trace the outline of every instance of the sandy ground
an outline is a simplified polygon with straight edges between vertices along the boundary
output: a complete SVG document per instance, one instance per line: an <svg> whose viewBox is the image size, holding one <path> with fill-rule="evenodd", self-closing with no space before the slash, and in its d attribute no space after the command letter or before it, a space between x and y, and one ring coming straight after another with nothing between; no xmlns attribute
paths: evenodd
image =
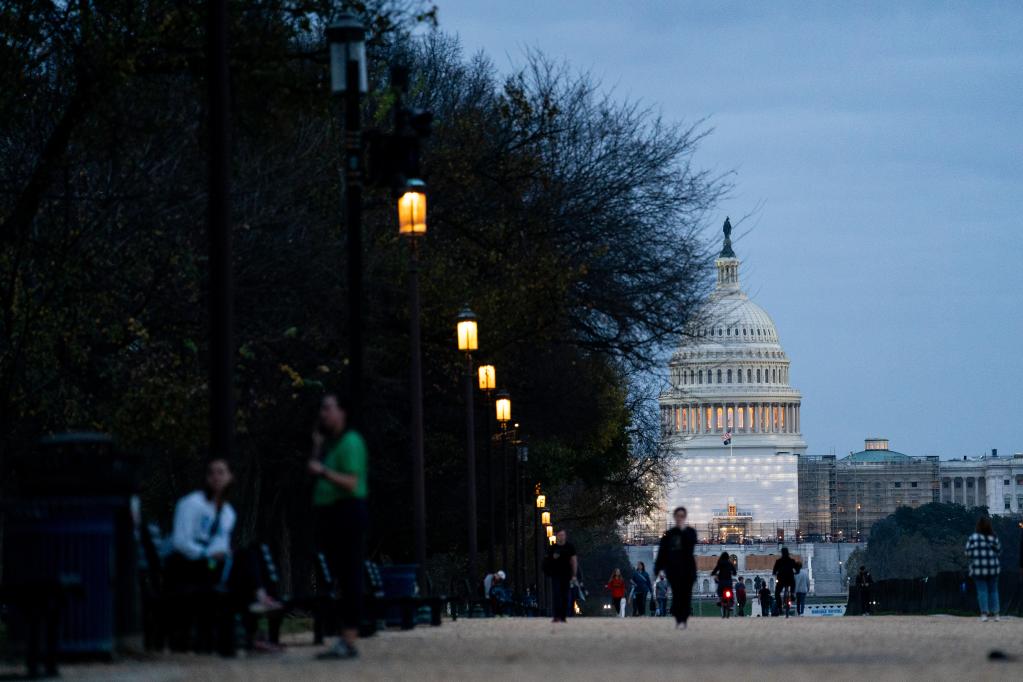
<svg viewBox="0 0 1023 682"><path fill-rule="evenodd" d="M316 662L310 636L297 637L283 654L225 660L202 656L165 655L145 661L123 661L110 665L66 665L60 671L67 680L168 680L301 680L482 680L682 680L797 680L874 682L884 680L1023 680L1023 619L1008 618L999 623L956 617L880 617L761 619L693 619L687 631L675 631L669 619L579 619L560 626L538 619L492 619L462 620L435 628L421 626L410 632L386 632L360 643L361 657L354 661ZM1009 662L988 661L988 653L995 648L1013 657ZM14 672L4 665L2 673Z"/></svg>

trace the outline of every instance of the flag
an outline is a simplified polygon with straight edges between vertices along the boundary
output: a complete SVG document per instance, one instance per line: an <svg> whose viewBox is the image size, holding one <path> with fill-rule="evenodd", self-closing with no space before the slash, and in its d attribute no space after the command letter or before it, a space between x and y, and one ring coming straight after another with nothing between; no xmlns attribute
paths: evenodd
<svg viewBox="0 0 1023 682"><path fill-rule="evenodd" d="M726 432L722 437L723 443L725 445L730 445L731 443L732 435L730 432Z"/></svg>

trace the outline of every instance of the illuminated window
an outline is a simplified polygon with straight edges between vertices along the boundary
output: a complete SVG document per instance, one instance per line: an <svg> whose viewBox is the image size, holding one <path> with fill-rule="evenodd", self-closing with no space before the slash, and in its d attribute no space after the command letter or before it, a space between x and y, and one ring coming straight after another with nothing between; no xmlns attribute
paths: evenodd
<svg viewBox="0 0 1023 682"><path fill-rule="evenodd" d="M681 409L681 427L683 432L688 432L688 409Z"/></svg>
<svg viewBox="0 0 1023 682"><path fill-rule="evenodd" d="M752 429L754 424L754 419L753 414L754 414L752 406L747 408L747 422L749 425L750 429Z"/></svg>
<svg viewBox="0 0 1023 682"><path fill-rule="evenodd" d="M716 421L717 429L719 430L723 428L723 409L719 406L716 410Z"/></svg>
<svg viewBox="0 0 1023 682"><path fill-rule="evenodd" d="M706 407L706 431L709 432L713 429L713 412L711 407Z"/></svg>
<svg viewBox="0 0 1023 682"><path fill-rule="evenodd" d="M737 424L738 428L743 429L744 427L744 409L740 406L737 411Z"/></svg>
<svg viewBox="0 0 1023 682"><path fill-rule="evenodd" d="M734 412L732 407L727 407L727 423L730 430L734 428Z"/></svg>
<svg viewBox="0 0 1023 682"><path fill-rule="evenodd" d="M780 427L783 432L785 429L785 417L786 409L783 407L780 411Z"/></svg>

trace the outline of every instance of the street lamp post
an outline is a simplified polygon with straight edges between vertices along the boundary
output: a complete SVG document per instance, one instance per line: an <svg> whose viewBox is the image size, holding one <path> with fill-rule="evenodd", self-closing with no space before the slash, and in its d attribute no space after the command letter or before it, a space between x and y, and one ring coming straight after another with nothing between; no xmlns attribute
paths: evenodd
<svg viewBox="0 0 1023 682"><path fill-rule="evenodd" d="M466 307L458 315L456 328L457 332L458 349L466 355L465 389L466 415L467 497L468 544L469 562L469 576L470 584L475 590L478 576L477 553L477 516L475 454L475 436L473 394L473 369L472 352L478 349L478 334L477 319L474 313Z"/></svg>
<svg viewBox="0 0 1023 682"><path fill-rule="evenodd" d="M362 283L362 178L361 101L368 88L364 27L354 15L346 12L340 14L327 28L327 39L329 43L332 93L343 99L345 221L348 265L349 388L354 418L358 419L361 413L363 360L362 319L363 290Z"/></svg>
<svg viewBox="0 0 1023 682"><path fill-rule="evenodd" d="M211 0L208 4L208 38L209 42L208 81L209 102L208 113L209 136L208 179L208 235L210 347L209 375L210 397L210 454L230 459L233 455L235 432L235 404L233 390L234 345L233 334L233 284L230 209L229 70L227 52L227 30L228 20L227 3L223 0Z"/></svg>
<svg viewBox="0 0 1023 682"><path fill-rule="evenodd" d="M505 390L501 390L496 394L495 405L495 415L501 429L500 464L502 508L502 530L501 534L502 546L502 564L506 569L508 566L508 528L510 524L509 511L508 488L507 458L506 451L507 427L511 419L511 399L509 393Z"/></svg>
<svg viewBox="0 0 1023 682"><path fill-rule="evenodd" d="M410 379L412 435L411 450L413 489L413 524L416 562L419 567L421 588L425 594L426 586L422 579L425 574L426 550L425 474L424 463L422 383L420 317L420 305L418 281L418 239L426 234L427 227L426 218L427 201L425 191L425 184L420 180L414 179L409 181L401 192L397 204L399 234L409 238L410 244L409 276L410 332L410 352L411 356Z"/></svg>
<svg viewBox="0 0 1023 682"><path fill-rule="evenodd" d="M517 587L524 594L526 570L525 564L526 554L526 532L523 520L523 510L524 504L521 478L528 461L528 447L521 439L516 445L515 480L515 509L516 545L515 558L517 578Z"/></svg>
<svg viewBox="0 0 1023 682"><path fill-rule="evenodd" d="M541 569L541 560L546 549L544 545L542 526L550 523L550 512L546 510L546 496L542 493L540 484L536 483L535 490L536 512L534 527L535 542L534 553L534 576L537 591L536 595L538 608L542 609L545 602L545 581Z"/></svg>
<svg viewBox="0 0 1023 682"><path fill-rule="evenodd" d="M488 544L487 552L488 572L494 572L495 550L495 505L494 500L495 492L493 472L491 437L491 415L490 408L493 392L496 387L496 371L493 365L481 365L478 369L479 388L486 395L487 409L487 424L485 444L485 470L484 475L487 481L487 522Z"/></svg>

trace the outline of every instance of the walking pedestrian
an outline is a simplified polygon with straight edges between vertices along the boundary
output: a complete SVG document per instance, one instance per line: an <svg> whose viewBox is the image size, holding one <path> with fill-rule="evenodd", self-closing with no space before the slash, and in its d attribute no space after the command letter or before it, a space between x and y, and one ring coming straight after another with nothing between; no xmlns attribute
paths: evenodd
<svg viewBox="0 0 1023 682"><path fill-rule="evenodd" d="M718 604L722 611L723 615L731 609L725 594L726 591L733 592L733 578L737 572L727 552L722 552L715 567L711 573L711 577L716 577L717 581L717 588Z"/></svg>
<svg viewBox="0 0 1023 682"><path fill-rule="evenodd" d="M656 608L656 615L662 617L667 615L667 604L669 585L667 578L664 571L660 571L654 585L654 590L657 607Z"/></svg>
<svg viewBox="0 0 1023 682"><path fill-rule="evenodd" d="M980 612L980 620L985 623L990 616L996 622L1000 620L1000 610L998 584L1000 569L1001 548L1000 543L993 529L991 519L983 515L977 522L975 532L969 536L965 549L969 562L969 573L975 583Z"/></svg>
<svg viewBox="0 0 1023 682"><path fill-rule="evenodd" d="M673 596L671 609L676 621L676 628L686 629L691 610L692 587L696 579L696 565L693 552L697 539L696 531L687 524L687 510L680 506L673 511L675 526L664 534L660 542L654 568L656 572L664 571L670 584Z"/></svg>
<svg viewBox="0 0 1023 682"><path fill-rule="evenodd" d="M553 623L566 623L571 604L571 588L576 582L578 563L576 550L572 544L567 541L567 531L559 530L556 535L556 543L549 547L546 563L546 574L551 578Z"/></svg>
<svg viewBox="0 0 1023 682"><path fill-rule="evenodd" d="M769 617L771 614L772 593L766 581L761 581L758 596L761 608L761 617Z"/></svg>
<svg viewBox="0 0 1023 682"><path fill-rule="evenodd" d="M614 568L606 587L611 592L612 603L616 616L624 617L624 612L622 608L626 585L620 569Z"/></svg>
<svg viewBox="0 0 1023 682"><path fill-rule="evenodd" d="M318 545L334 575L341 598L340 606L342 627L341 634L335 646L317 656L323 659L341 659L354 658L359 654L355 647L362 613L365 540L368 523L367 499L368 487L368 452L363 438L349 423L350 408L347 402L334 393L323 396L320 405L318 427L314 430L312 455L307 465L308 472L316 477L313 500Z"/></svg>
<svg viewBox="0 0 1023 682"><path fill-rule="evenodd" d="M808 572L803 570L801 562L796 562L795 567L795 588L797 616L802 616L804 612L805 602L806 596L809 590L809 579Z"/></svg>
<svg viewBox="0 0 1023 682"><path fill-rule="evenodd" d="M779 610L783 609L787 618L789 614L789 602L795 587L795 562L791 557L787 547L783 547L781 551L781 557L775 562L772 573L776 578L775 597Z"/></svg>
<svg viewBox="0 0 1023 682"><path fill-rule="evenodd" d="M740 576L736 582L735 588L736 600L736 615L741 617L745 616L745 608L747 601L747 592L744 579Z"/></svg>
<svg viewBox="0 0 1023 682"><path fill-rule="evenodd" d="M871 607L871 588L873 581L871 575L864 565L860 565L855 581L855 584L858 589L860 597L860 601L861 615L870 615Z"/></svg>
<svg viewBox="0 0 1023 682"><path fill-rule="evenodd" d="M636 616L642 616L646 614L646 603L653 586L649 575L646 570L644 562L639 562L631 577L632 586L634 595L633 602L635 606Z"/></svg>

